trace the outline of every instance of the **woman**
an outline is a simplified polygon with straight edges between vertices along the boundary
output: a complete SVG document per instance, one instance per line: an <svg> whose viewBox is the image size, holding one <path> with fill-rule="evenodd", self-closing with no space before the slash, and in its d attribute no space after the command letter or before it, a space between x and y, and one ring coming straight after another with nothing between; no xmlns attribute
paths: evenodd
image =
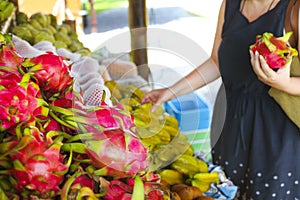
<svg viewBox="0 0 300 200"><path fill-rule="evenodd" d="M151 91L144 96L143 102L153 102L154 106L199 88L221 76L225 87L227 104L225 122L219 138L212 150L213 161L224 168L226 174L239 188L238 199L285 199L300 199L300 132L296 125L292 123L279 106L267 93L271 86L285 91L292 94L300 95L300 78L289 77L289 66L275 72L269 68L264 59L259 55L249 51L249 46L254 43L257 35L266 32L271 32L277 37L283 35L285 15L289 0L224 0L221 6L212 53L209 59L185 77L170 87Z"/></svg>

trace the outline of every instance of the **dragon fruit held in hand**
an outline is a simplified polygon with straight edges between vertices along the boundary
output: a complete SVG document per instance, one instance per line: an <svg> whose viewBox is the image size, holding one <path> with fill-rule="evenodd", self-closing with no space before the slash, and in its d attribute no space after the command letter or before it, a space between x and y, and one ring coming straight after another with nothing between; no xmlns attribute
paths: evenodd
<svg viewBox="0 0 300 200"><path fill-rule="evenodd" d="M292 31L287 33L281 37L275 37L272 33L266 32L262 35L257 35L256 40L254 44L250 46L250 50L251 50L255 53L256 51L265 58L266 61L269 66L273 69L278 69L282 67L286 66L286 64L290 62L292 57L298 55L298 54L297 50L289 46L288 41L291 35L292 35Z"/></svg>

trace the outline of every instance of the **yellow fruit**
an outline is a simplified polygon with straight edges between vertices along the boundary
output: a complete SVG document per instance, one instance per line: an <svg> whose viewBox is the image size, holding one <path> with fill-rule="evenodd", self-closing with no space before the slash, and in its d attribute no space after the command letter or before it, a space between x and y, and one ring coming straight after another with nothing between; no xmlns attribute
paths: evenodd
<svg viewBox="0 0 300 200"><path fill-rule="evenodd" d="M218 183L219 181L219 176L217 172L212 172L214 173L198 173L194 175L193 179L200 180L198 181L209 183Z"/></svg>
<svg viewBox="0 0 300 200"><path fill-rule="evenodd" d="M158 133L157 131L157 136L160 137L161 140L164 141L170 142L171 141L171 137L169 133L170 132L165 131L167 130L161 129Z"/></svg>
<svg viewBox="0 0 300 200"><path fill-rule="evenodd" d="M175 128L178 128L178 122L176 118L170 115L166 114L165 115L165 125L167 125L171 126Z"/></svg>
<svg viewBox="0 0 300 200"><path fill-rule="evenodd" d="M175 137L179 132L179 128L177 127L178 128L164 124L163 128L173 137Z"/></svg>
<svg viewBox="0 0 300 200"><path fill-rule="evenodd" d="M107 81L106 80L105 85L110 91L112 96L118 99L119 100L122 98L122 94L121 93L117 87L117 83L114 81Z"/></svg>
<svg viewBox="0 0 300 200"><path fill-rule="evenodd" d="M203 192L205 192L209 190L210 188L210 183L207 183L196 180L192 180L191 185L198 188Z"/></svg>
<svg viewBox="0 0 300 200"><path fill-rule="evenodd" d="M139 100L141 100L143 98L144 94L144 92L137 87L132 85L130 86L129 86L126 88L127 90L128 95L131 97L136 98Z"/></svg>
<svg viewBox="0 0 300 200"><path fill-rule="evenodd" d="M166 181L168 184L172 185L176 184L180 184L184 182L184 178L182 174L175 170L171 169L164 169L159 171L158 172L158 173L161 177L161 179Z"/></svg>
<svg viewBox="0 0 300 200"><path fill-rule="evenodd" d="M206 192L210 187L211 183L219 183L219 177L217 172L213 172L215 173L198 173L194 175L192 180L191 183L193 186L198 187L201 191Z"/></svg>
<svg viewBox="0 0 300 200"><path fill-rule="evenodd" d="M189 145L185 152L184 153L184 154L192 156L194 155L194 150L192 146L193 145Z"/></svg>
<svg viewBox="0 0 300 200"><path fill-rule="evenodd" d="M171 164L171 168L175 169L184 174L189 176L193 176L198 173L201 172L208 172L208 167L206 163L190 155L184 154L183 154L173 163Z"/></svg>

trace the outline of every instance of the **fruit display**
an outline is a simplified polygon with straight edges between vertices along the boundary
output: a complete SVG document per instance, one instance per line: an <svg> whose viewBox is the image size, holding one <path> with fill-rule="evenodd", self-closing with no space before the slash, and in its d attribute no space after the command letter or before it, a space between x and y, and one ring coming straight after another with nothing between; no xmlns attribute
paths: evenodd
<svg viewBox="0 0 300 200"><path fill-rule="evenodd" d="M180 192L171 192L171 185L183 183L205 194L198 186L202 183L208 183L217 182L216 177L210 177L206 163L193 157L193 151L190 146L177 130L175 135L176 126L173 124L173 129L164 129L164 126L159 126L164 130L163 134L159 133L160 143L143 142L138 124L145 128L151 120L145 120L141 114L134 114L135 110L142 109L145 107L133 107L127 110L117 101L112 105L108 105L103 102L99 106L87 107L82 99L81 93L72 91L74 80L70 75L72 64L68 65L64 62L65 57L61 57L50 52L30 58L25 58L19 55L15 48L10 34L0 34L0 86L0 111L0 198L4 200L15 199L97 199L109 200L126 199L150 200L180 198ZM172 140L178 137L177 141L183 146L187 145L179 155L175 163L164 149L164 145L170 144L169 148L179 148L178 144L165 137L166 133ZM159 152L162 148L167 155L164 159L170 159L168 166L164 161L157 165L155 157L160 156L152 152ZM129 87L132 93L120 94L129 98L133 96L141 98L142 92L133 87ZM155 118L162 118L169 125L177 121L173 119L167 119L163 110L158 110ZM181 170L177 170L176 165L182 166ZM135 116L139 117L139 122L135 122ZM147 129L153 132L158 129ZM192 184L196 180L201 183Z"/></svg>
<svg viewBox="0 0 300 200"><path fill-rule="evenodd" d="M265 32L265 33L256 37L256 41L252 46L251 44L250 49L254 52L258 51L257 52L264 57L267 63L272 69L276 70L287 65L287 63L291 62L293 56L297 56L298 54L297 50L293 48L288 45L289 38L291 37L292 33L293 32L288 32L284 35L281 37L276 37L271 33Z"/></svg>
<svg viewBox="0 0 300 200"><path fill-rule="evenodd" d="M79 41L77 33L72 30L70 25L65 23L61 24L57 24L56 18L51 14L36 13L28 17L25 13L19 12L16 15L16 26L12 27L11 32L15 35L22 39L28 41L32 45L36 44L42 41L47 41L51 42L56 49L63 48L67 49L71 52L80 54L83 56L87 56L91 53L89 49L85 47L81 41Z"/></svg>
<svg viewBox="0 0 300 200"><path fill-rule="evenodd" d="M221 183L224 177L221 173L211 170L209 164L204 160L195 156L194 148L189 142L187 136L181 133L176 118L166 113L162 105L152 112L152 103L141 104L144 92L134 85L124 86L113 80L107 81L103 84L111 93L111 104L107 104L104 100L108 93L102 92L102 102L95 106L88 106L83 97L83 92L74 90L75 78L70 75L73 64L67 57L58 55L54 52L49 52L33 57L22 57L15 48L12 39L12 34L34 45L42 41L49 41L57 48L64 48L74 53L78 53L84 56L89 56L91 52L78 39L76 33L72 31L69 25L65 24L58 25L54 16L47 14L37 13L28 17L25 13L17 12L15 26L11 28L11 34L0 33L0 149L0 199L6 200L11 199L71 199L100 199L107 200L130 199L137 200L176 199L180 200L213 199L210 195L210 189Z"/></svg>

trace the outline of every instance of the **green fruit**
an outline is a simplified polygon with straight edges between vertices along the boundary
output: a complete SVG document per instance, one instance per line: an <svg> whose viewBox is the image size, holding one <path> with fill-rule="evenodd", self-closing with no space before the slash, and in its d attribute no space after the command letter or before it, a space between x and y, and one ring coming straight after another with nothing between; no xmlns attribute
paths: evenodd
<svg viewBox="0 0 300 200"><path fill-rule="evenodd" d="M62 32L56 32L54 35L55 39L58 41L62 41L67 45L71 45L72 42L68 35Z"/></svg>
<svg viewBox="0 0 300 200"><path fill-rule="evenodd" d="M75 52L80 49L84 47L82 43L78 41L72 41L71 45L68 46L68 48L71 52Z"/></svg>
<svg viewBox="0 0 300 200"><path fill-rule="evenodd" d="M21 24L18 26L23 27L27 29L31 32L31 33L34 38L36 34L37 35L39 32L39 30L35 28L29 23L25 23Z"/></svg>
<svg viewBox="0 0 300 200"><path fill-rule="evenodd" d="M47 26L51 24L49 22L48 24L48 20L46 16L47 15L45 15L41 13L36 13L30 16L30 20L37 20L42 27L46 27Z"/></svg>
<svg viewBox="0 0 300 200"><path fill-rule="evenodd" d="M56 28L55 28L51 25L47 25L49 26L45 27L51 31L53 35L57 32Z"/></svg>
<svg viewBox="0 0 300 200"><path fill-rule="evenodd" d="M63 48L67 49L67 45L62 41L60 41L56 40L54 43L54 45L56 49Z"/></svg>
<svg viewBox="0 0 300 200"><path fill-rule="evenodd" d="M58 24L57 23L57 18L52 14L47 14L48 21L50 21L50 25L56 28Z"/></svg>
<svg viewBox="0 0 300 200"><path fill-rule="evenodd" d="M20 38L29 42L30 43L32 43L33 39L32 32L31 34L30 30L24 27L21 26L17 26L12 29L12 33Z"/></svg>
<svg viewBox="0 0 300 200"><path fill-rule="evenodd" d="M28 23L28 17L25 13L21 12L18 12L16 15L16 19L17 25L23 24L24 23Z"/></svg>
<svg viewBox="0 0 300 200"><path fill-rule="evenodd" d="M31 19L29 22L34 28L39 30L43 28L41 24L40 24L38 20L34 19Z"/></svg>
<svg viewBox="0 0 300 200"><path fill-rule="evenodd" d="M40 32L34 37L34 41L33 43L35 44L42 41L46 41L45 40L50 42L53 43L55 42L55 38L51 35L46 32L42 32L44 31Z"/></svg>
<svg viewBox="0 0 300 200"><path fill-rule="evenodd" d="M161 179L166 181L169 185L181 184L184 183L184 178L182 174L176 170L170 169L164 169L159 171L158 172L158 173L161 177Z"/></svg>
<svg viewBox="0 0 300 200"><path fill-rule="evenodd" d="M81 55L82 56L90 56L91 52L90 49L86 48L82 48L78 50L74 53L77 53Z"/></svg>
<svg viewBox="0 0 300 200"><path fill-rule="evenodd" d="M2 15L0 16L2 17L1 21L4 20L5 20L10 16L11 16L12 13L14 9L14 4L11 2L9 2L5 8L5 9L1 11Z"/></svg>
<svg viewBox="0 0 300 200"><path fill-rule="evenodd" d="M61 24L60 26L59 24L58 31L68 35L69 34L71 33L71 26L67 24Z"/></svg>
<svg viewBox="0 0 300 200"><path fill-rule="evenodd" d="M1 1L0 2L0 11L3 11L7 6L9 2L7 0L3 0Z"/></svg>
<svg viewBox="0 0 300 200"><path fill-rule="evenodd" d="M40 29L41 32L44 32L50 35L53 35L52 31L49 29L45 27L45 28Z"/></svg>

